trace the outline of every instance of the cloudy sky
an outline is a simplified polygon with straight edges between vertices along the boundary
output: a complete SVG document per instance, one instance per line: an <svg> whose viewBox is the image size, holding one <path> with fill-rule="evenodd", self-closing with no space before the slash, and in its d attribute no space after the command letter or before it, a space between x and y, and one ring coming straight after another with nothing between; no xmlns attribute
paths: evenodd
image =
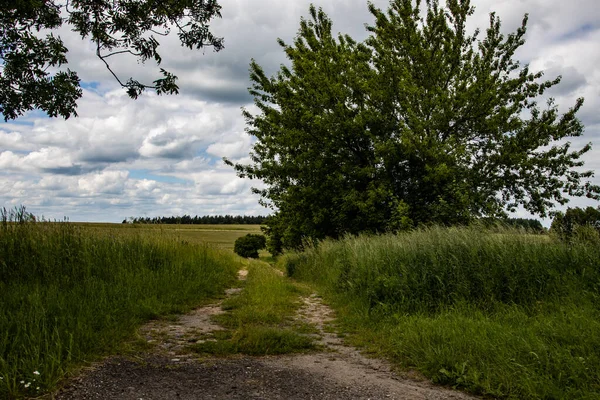
<svg viewBox="0 0 600 400"><path fill-rule="evenodd" d="M125 94L94 54L93 46L70 32L68 26L61 28L60 35L69 49L69 68L77 71L83 83L84 93L78 104L78 117L67 120L46 118L39 112L31 112L16 121L0 124L0 206L9 207L24 205L34 214L51 219L67 217L72 221L94 221L119 222L131 216L242 214L267 214L250 190L257 183L240 179L221 160L224 156L234 160L246 159L253 141L246 133L240 107L252 106L252 98L247 94L249 61L253 58L272 74L286 60L275 39L279 37L290 44L296 33L301 15L307 16L310 0L221 0L223 19L213 21L212 32L225 38L225 49L217 54L210 50L190 51L179 46L175 37L161 42L162 66L179 76L180 94L176 96L145 95L134 101ZM600 10L596 0L473 0L476 10L470 25L485 28L492 10L501 17L505 32L515 31L525 12L530 14L527 42L517 56L535 70L544 70L548 79L562 74L563 82L551 93L563 108L572 106L576 97L585 97L585 104L579 116L587 128L582 142L593 142L594 149L585 156L586 168L600 171ZM314 0L334 20L334 31L348 33L358 40L367 37L363 24L373 22L365 0ZM132 75L147 82L157 78L158 69L148 62L144 67L125 57L112 62L114 69L125 79ZM598 205L590 200L575 200L572 205ZM376 7L387 8L388 0L373 0ZM593 181L600 185L600 176Z"/></svg>

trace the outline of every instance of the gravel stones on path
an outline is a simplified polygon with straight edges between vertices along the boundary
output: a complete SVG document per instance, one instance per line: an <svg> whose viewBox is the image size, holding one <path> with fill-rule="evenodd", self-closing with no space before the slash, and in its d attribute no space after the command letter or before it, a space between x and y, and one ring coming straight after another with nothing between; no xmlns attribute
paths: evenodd
<svg viewBox="0 0 600 400"><path fill-rule="evenodd" d="M138 362L121 358L110 359L60 393L56 398L63 400L85 399L89 400L120 399L124 400L217 399L420 399L464 399L469 398L461 393L438 388L422 386L417 383L403 383L392 378L384 384L385 378L374 380L368 375L350 377L340 380L329 374L336 365L324 363L315 370L308 364L297 364L312 361L289 357L238 358L230 359L210 359L192 362L175 363L163 357L153 356Z"/></svg>

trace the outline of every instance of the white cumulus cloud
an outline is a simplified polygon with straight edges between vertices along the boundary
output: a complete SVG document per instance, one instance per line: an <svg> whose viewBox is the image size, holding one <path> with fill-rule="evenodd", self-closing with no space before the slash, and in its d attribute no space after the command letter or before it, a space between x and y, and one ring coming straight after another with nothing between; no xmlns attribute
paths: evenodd
<svg viewBox="0 0 600 400"><path fill-rule="evenodd" d="M265 214L271 211L259 206L257 196L251 193L251 187L261 187L261 183L238 178L232 168L222 164L222 156L237 162L248 162L253 140L246 132L240 107L256 110L247 91L249 86L248 67L252 57L270 74L275 73L286 58L276 39L291 43L297 33L300 17L308 14L309 0L221 0L223 18L212 23L214 33L225 38L225 49L217 54L210 49L191 51L180 46L175 36L161 40L162 67L179 76L179 96L159 96L148 93L134 101L129 98L94 54L94 45L72 33L67 25L58 32L69 49L69 67L79 73L85 91L78 104L78 117L66 120L45 118L38 112L31 112L18 120L0 125L0 206L26 205L34 213L57 219L67 216L74 220L119 222L130 216L152 216L186 214ZM585 97L585 103L579 115L586 126L585 136L577 144L592 142L594 150L585 156L586 168L600 168L600 50L600 8L595 0L580 0L571 3L552 0L481 0L473 3L476 10L468 27L487 28L490 12L495 11L503 22L503 32L508 33L517 30L525 13L529 13L529 27L525 45L516 55L534 71L544 71L549 79L562 74L564 82L550 92L563 110L573 105L577 97ZM360 41L368 35L363 24L373 24L366 0L331 0L316 3L332 18L335 32L347 33ZM110 58L114 70L124 80L132 76L150 84L158 76L158 68L150 63L138 64L134 58L114 56ZM376 7L387 9L388 0L374 0ZM599 176L593 182L600 184Z"/></svg>

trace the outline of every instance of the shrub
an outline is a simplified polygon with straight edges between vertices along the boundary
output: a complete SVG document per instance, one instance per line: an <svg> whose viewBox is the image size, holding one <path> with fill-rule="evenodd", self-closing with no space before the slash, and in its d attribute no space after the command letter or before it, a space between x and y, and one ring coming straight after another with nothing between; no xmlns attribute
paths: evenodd
<svg viewBox="0 0 600 400"><path fill-rule="evenodd" d="M258 251L266 247L266 239L264 235L254 234L246 234L248 235L239 238L235 241L234 248L235 253L242 257L249 258L259 258Z"/></svg>

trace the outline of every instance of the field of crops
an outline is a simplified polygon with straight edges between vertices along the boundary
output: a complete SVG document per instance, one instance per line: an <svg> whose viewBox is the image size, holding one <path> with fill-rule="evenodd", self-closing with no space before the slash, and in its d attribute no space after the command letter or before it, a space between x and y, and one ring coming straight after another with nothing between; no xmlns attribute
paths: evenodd
<svg viewBox="0 0 600 400"><path fill-rule="evenodd" d="M261 233L259 225L237 225L233 224L207 225L161 224L157 225L141 224L122 224L100 223L73 223L73 225L101 234L109 234L121 236L132 235L159 235L192 244L209 244L212 246L232 250L236 239L249 233Z"/></svg>

